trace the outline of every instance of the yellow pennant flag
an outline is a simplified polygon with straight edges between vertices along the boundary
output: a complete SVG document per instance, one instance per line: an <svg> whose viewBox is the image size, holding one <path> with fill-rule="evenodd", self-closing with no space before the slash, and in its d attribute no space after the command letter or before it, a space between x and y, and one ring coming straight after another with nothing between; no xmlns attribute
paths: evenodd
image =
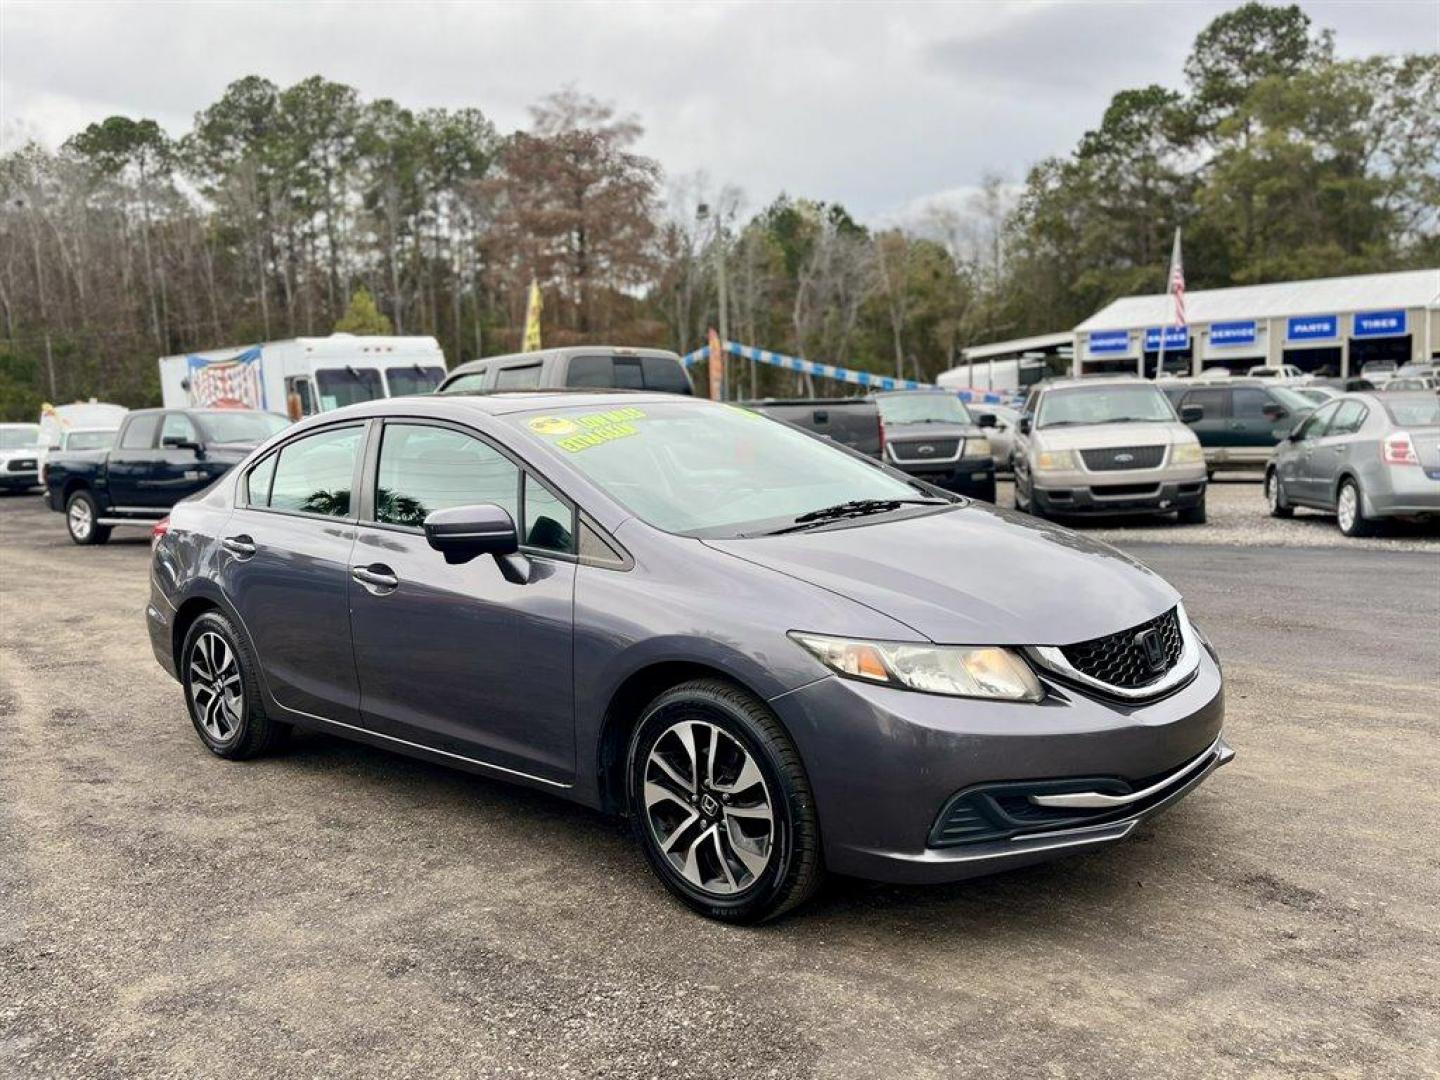
<svg viewBox="0 0 1440 1080"><path fill-rule="evenodd" d="M522 351L537 351L542 348L540 323L543 306L543 299L537 282L533 278L530 286L526 314L526 318Z"/></svg>

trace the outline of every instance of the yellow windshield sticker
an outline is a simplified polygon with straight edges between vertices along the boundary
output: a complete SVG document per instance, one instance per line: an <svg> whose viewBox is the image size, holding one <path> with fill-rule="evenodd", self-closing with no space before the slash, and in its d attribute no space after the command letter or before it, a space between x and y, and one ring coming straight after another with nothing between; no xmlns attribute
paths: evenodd
<svg viewBox="0 0 1440 1080"><path fill-rule="evenodd" d="M638 434L633 421L643 419L646 415L643 410L631 407L604 412L577 416L569 429L579 432L560 439L556 444L559 448L572 453ZM531 421L531 427L539 433L556 435L563 434L553 429L542 431L536 426L537 421ZM553 421L556 418L536 418Z"/></svg>
<svg viewBox="0 0 1440 1080"><path fill-rule="evenodd" d="M578 430L576 423L568 419L550 416L542 416L530 420L528 425L531 430L539 434L559 436L572 434Z"/></svg>

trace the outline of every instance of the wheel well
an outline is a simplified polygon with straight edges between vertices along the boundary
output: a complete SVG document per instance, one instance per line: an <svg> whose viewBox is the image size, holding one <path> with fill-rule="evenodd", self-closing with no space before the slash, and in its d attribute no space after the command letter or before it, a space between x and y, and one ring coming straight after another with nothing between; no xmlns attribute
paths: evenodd
<svg viewBox="0 0 1440 1080"><path fill-rule="evenodd" d="M220 610L219 605L206 597L194 597L181 604L172 621L172 653L177 671L181 670L181 661L180 652L189 629L195 620L206 611Z"/></svg>
<svg viewBox="0 0 1440 1080"><path fill-rule="evenodd" d="M615 691L606 710L598 745L597 766L601 806L610 813L625 812L625 759L629 741L645 706L666 690L692 680L709 678L723 680L750 690L728 673L705 664L677 661L655 663L630 675Z"/></svg>
<svg viewBox="0 0 1440 1080"><path fill-rule="evenodd" d="M63 500L67 502L74 493L80 490L89 490L89 485L86 480L79 478L72 478L64 485L62 496Z"/></svg>

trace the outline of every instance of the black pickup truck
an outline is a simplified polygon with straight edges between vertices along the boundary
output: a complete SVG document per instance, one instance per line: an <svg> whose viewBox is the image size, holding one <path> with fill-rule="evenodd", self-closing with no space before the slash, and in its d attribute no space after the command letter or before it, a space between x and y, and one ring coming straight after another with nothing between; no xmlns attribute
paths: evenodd
<svg viewBox="0 0 1440 1080"><path fill-rule="evenodd" d="M991 502L995 499L995 461L984 429L996 426L994 413L972 414L953 392L941 389L878 392L867 397L832 399L768 399L740 403L748 408L818 433L946 490Z"/></svg>
<svg viewBox="0 0 1440 1080"><path fill-rule="evenodd" d="M165 516L177 501L208 486L241 460L250 450L289 424L287 417L262 411L149 409L127 413L111 450L50 454L46 464L46 494L50 509L64 513L71 540L82 545L106 543L115 526L149 526Z"/></svg>

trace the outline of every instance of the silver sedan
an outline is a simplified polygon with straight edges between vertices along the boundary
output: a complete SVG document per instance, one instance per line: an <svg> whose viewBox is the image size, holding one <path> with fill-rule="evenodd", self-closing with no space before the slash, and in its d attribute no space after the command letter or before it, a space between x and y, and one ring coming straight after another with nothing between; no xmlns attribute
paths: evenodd
<svg viewBox="0 0 1440 1080"><path fill-rule="evenodd" d="M1440 397L1428 392L1350 393L1317 409L1278 445L1265 471L1265 493L1272 516L1289 517L1298 505L1335 512L1340 530L1347 536L1370 535L1385 518L1428 518L1440 516Z"/></svg>

